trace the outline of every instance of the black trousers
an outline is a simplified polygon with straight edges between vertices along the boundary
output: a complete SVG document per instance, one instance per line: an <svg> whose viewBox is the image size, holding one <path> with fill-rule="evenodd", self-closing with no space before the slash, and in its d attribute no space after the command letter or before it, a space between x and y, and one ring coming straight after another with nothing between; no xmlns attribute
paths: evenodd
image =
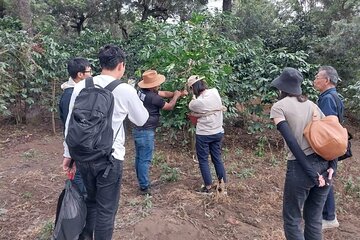
<svg viewBox="0 0 360 240"><path fill-rule="evenodd" d="M84 182L87 192L87 197L86 201L87 207L87 213L86 224L82 235L80 239L93 239L93 235L95 240L111 240L113 232L115 218L119 204L121 182L123 167L123 161L114 159L113 164L106 178L103 175L107 167L111 163L108 161L103 161L84 163L75 163L80 172Z"/></svg>

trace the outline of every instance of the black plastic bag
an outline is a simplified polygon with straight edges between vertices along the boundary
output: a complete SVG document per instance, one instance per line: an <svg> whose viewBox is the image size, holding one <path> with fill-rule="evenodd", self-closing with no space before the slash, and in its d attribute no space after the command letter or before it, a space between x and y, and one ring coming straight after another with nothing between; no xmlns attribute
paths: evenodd
<svg viewBox="0 0 360 240"><path fill-rule="evenodd" d="M65 183L65 188L62 192L59 197L57 208L55 224L55 228L53 233L52 240L77 240L83 229L85 225L86 221L87 208L85 203L84 198L80 193L76 186L72 184L71 180L67 179Z"/></svg>

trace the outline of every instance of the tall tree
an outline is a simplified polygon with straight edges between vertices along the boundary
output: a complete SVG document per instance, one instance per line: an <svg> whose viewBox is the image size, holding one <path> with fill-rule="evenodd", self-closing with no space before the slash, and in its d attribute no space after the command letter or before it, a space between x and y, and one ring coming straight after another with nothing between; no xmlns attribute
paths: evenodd
<svg viewBox="0 0 360 240"><path fill-rule="evenodd" d="M0 18L3 18L5 15L5 11L6 7L5 9L5 4L4 0L0 0Z"/></svg>
<svg viewBox="0 0 360 240"><path fill-rule="evenodd" d="M141 20L146 21L150 17L152 17L164 21L166 21L168 18L179 19L183 21L189 19L191 15L194 11L199 10L208 3L208 0L185 0L181 1L163 0L138 0L136 1L132 1L132 9L134 9L141 14Z"/></svg>
<svg viewBox="0 0 360 240"><path fill-rule="evenodd" d="M19 10L17 12L18 16L22 22L23 28L23 29L27 31L30 36L34 35L33 34L32 23L32 13L30 4L30 0L16 0L15 5L15 9Z"/></svg>
<svg viewBox="0 0 360 240"><path fill-rule="evenodd" d="M223 0L222 9L222 10L225 14L226 12L230 13L232 9L232 0Z"/></svg>

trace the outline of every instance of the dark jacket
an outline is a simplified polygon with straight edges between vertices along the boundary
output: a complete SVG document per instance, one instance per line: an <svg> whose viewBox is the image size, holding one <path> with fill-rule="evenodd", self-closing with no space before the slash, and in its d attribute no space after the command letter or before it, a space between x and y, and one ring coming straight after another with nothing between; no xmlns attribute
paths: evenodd
<svg viewBox="0 0 360 240"><path fill-rule="evenodd" d="M61 86L61 87L64 91L60 98L59 105L59 112L60 118L63 124L63 128L65 131L65 125L68 113L69 113L69 105L74 88L75 84L76 84L72 78L70 77L68 81L63 83Z"/></svg>

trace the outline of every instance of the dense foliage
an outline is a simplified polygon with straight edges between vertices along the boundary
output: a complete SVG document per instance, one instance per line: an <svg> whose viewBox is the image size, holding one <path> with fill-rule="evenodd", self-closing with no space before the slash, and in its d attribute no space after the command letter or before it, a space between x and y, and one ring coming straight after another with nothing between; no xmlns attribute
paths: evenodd
<svg viewBox="0 0 360 240"><path fill-rule="evenodd" d="M360 49L358 43L360 28L358 10L359 4L355 1L347 0L345 6L327 1L309 1L304 5L288 0L275 5L266 0L236 1L231 14L207 14L203 6L208 2L185 1L180 4L171 5L169 0L161 4L156 1L143 2L151 5L142 5L135 1L124 1L119 5L118 1L107 0L93 6L87 0L65 1L63 5L59 0L31 2L32 26L24 29L23 17L17 15L12 8L17 1L0 0L4 7L0 15L0 115L11 116L19 123L26 120L26 115L34 106L56 111L57 99L60 93L60 84L67 79L66 62L70 57L81 56L89 59L97 73L99 73L97 54L99 48L107 43L114 43L123 47L128 54L126 78L138 81L143 71L150 68L155 69L166 76L167 80L162 88L166 90L183 89L188 77L193 74L204 75L209 87L215 87L219 90L228 109L225 116L232 117L236 115L235 103L241 103L249 114L262 114L262 106L274 100L276 93L269 88L270 81L278 75L285 66L291 66L300 69L305 78L304 89L311 99L316 99L317 94L313 89L311 83L318 67L323 64L333 65L339 72L342 78L339 88L346 100L347 107L360 117L359 81L360 73L358 66ZM186 119L188 99L181 99L174 112L164 113L163 126L175 129L181 129L190 125ZM164 21L164 17L181 20L178 22ZM338 14L337 10L347 13L343 16Z"/></svg>

